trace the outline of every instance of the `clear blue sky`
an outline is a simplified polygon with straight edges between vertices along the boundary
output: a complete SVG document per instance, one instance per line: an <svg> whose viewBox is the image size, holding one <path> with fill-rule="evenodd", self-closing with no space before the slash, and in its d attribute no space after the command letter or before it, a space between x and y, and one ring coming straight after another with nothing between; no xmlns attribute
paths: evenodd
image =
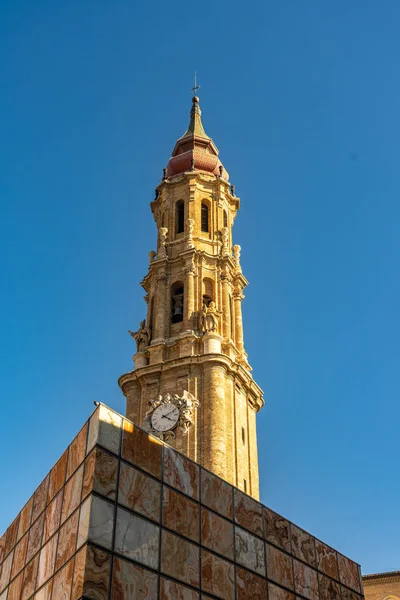
<svg viewBox="0 0 400 600"><path fill-rule="evenodd" d="M396 0L274 1L171 2L15 0L0 5L0 203L1 286L0 361L2 424L0 530L6 527L92 411L95 398L124 413L124 399L117 385L118 376L132 368L133 342L126 330L136 328L146 312L140 281L147 270L147 252L155 246L156 232L149 205L175 141L188 126L193 69L197 69L205 128L215 141L243 204L234 228L234 241L242 246L242 268L250 282L244 303L245 341L255 379L265 391L266 405L258 419L262 501L362 564L364 572L400 569L399 468L400 251L399 106L400 3Z"/></svg>

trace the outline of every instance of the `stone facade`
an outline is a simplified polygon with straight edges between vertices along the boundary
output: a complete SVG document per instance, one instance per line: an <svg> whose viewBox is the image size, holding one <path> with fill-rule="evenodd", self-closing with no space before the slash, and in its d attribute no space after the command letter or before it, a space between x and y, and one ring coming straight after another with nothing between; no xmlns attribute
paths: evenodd
<svg viewBox="0 0 400 600"><path fill-rule="evenodd" d="M364 592L366 600L400 600L400 571L396 571L392 572L388 572L368 575L363 576L362 581L363 579Z"/></svg>
<svg viewBox="0 0 400 600"><path fill-rule="evenodd" d="M149 253L149 269L141 284L146 291L147 309L143 339L138 341L134 370L118 379L127 401L127 417L141 426L150 401L165 393L180 394L186 389L201 403L188 436L177 436L174 445L181 452L254 497L259 498L257 443L256 438L256 414L263 405L262 391L252 378L243 339L242 308L243 291L247 284L240 265L240 246L232 246L232 229L240 201L228 179L228 174L219 160L215 143L205 134L201 121L198 99L194 97L189 130L177 142L151 207L158 230L157 250Z"/></svg>
<svg viewBox="0 0 400 600"><path fill-rule="evenodd" d="M99 405L77 436L0 539L0 600L201 600L324 600L363 600L359 566L330 547L183 455L103 405Z"/></svg>

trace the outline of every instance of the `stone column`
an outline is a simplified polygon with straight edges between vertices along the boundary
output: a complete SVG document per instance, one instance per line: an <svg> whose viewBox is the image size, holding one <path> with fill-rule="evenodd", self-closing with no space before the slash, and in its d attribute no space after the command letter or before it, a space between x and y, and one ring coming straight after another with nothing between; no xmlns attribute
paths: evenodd
<svg viewBox="0 0 400 600"><path fill-rule="evenodd" d="M236 346L240 352L244 352L243 333L242 312L242 308L241 304L243 297L242 291L236 291L234 294L235 319L235 330Z"/></svg>
<svg viewBox="0 0 400 600"><path fill-rule="evenodd" d="M203 461L204 467L208 469L220 477L233 483L232 478L232 473L227 473L226 442L225 405L225 380L226 374L224 366L213 362L204 364L204 376L203 403L202 407L203 417L202 421L204 446L203 449Z"/></svg>
<svg viewBox="0 0 400 600"><path fill-rule="evenodd" d="M221 275L222 287L222 309L223 313L222 317L223 321L223 338L231 338L231 329L230 308L229 287L229 283L228 279L226 275Z"/></svg>
<svg viewBox="0 0 400 600"><path fill-rule="evenodd" d="M156 309L155 322L155 330L153 336L153 343L164 340L165 336L165 323L167 300L166 296L167 292L167 278L164 276L157 278L156 303L155 311Z"/></svg>
<svg viewBox="0 0 400 600"><path fill-rule="evenodd" d="M259 484L258 461L257 439L256 428L256 412L249 402L247 405L248 423L248 444L250 477L249 488L247 493L258 500L259 498Z"/></svg>

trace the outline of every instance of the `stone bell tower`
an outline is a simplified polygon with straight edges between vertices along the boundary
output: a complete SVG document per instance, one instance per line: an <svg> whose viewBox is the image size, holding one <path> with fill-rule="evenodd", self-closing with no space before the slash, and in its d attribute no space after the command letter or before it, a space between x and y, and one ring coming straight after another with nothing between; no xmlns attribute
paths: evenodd
<svg viewBox="0 0 400 600"><path fill-rule="evenodd" d="M227 172L218 157L218 150L212 139L205 133L201 120L199 99L196 95L192 101L189 126L185 134L177 140L161 182L157 187L151 209L158 229L157 250L149 253L149 269L141 284L146 291L147 315L134 335L137 345L133 371L121 376L118 382L127 400L127 418L141 426L150 402L160 395L190 393L201 403L195 413L193 423L186 435L177 435L172 445L219 476L256 498L259 494L257 443L256 438L256 413L263 407L262 391L253 380L243 341L242 307L243 291L247 284L240 265L240 245L232 246L232 228L240 202Z"/></svg>

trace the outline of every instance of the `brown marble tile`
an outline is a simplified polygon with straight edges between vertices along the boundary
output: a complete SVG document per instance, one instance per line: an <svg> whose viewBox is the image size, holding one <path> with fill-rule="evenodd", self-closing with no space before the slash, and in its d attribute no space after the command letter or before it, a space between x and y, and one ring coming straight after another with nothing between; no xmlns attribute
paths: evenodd
<svg viewBox="0 0 400 600"><path fill-rule="evenodd" d="M349 589L341 585L341 594L342 600L363 600L363 597Z"/></svg>
<svg viewBox="0 0 400 600"><path fill-rule="evenodd" d="M67 469L66 477L69 478L72 474L80 465L83 461L85 457L86 443L88 424L85 425L78 434L70 445L68 458Z"/></svg>
<svg viewBox="0 0 400 600"><path fill-rule="evenodd" d="M37 588L41 587L54 573L56 551L57 545L57 540L58 534L56 534L45 544L40 552L39 563L37 578Z"/></svg>
<svg viewBox="0 0 400 600"><path fill-rule="evenodd" d="M337 555L336 551L318 540L316 540L316 553L317 567L326 574L333 578L338 579L339 577Z"/></svg>
<svg viewBox="0 0 400 600"><path fill-rule="evenodd" d="M28 545L27 549L26 562L29 562L33 556L37 553L41 546L44 523L45 514L43 512L32 526L29 533L29 538Z"/></svg>
<svg viewBox="0 0 400 600"><path fill-rule="evenodd" d="M33 496L33 503L31 523L33 523L44 509L46 505L48 487L49 479L49 474L38 487Z"/></svg>
<svg viewBox="0 0 400 600"><path fill-rule="evenodd" d="M157 481L145 475L136 469L126 464L121 462L119 481L118 499L118 503L123 505L153 520L159 522L160 516L161 492L161 484Z"/></svg>
<svg viewBox="0 0 400 600"><path fill-rule="evenodd" d="M82 499L86 497L91 491L95 491L100 494L114 501L116 497L117 474L118 458L99 448L95 447L87 457L85 461L82 495Z"/></svg>
<svg viewBox="0 0 400 600"><path fill-rule="evenodd" d="M82 549L77 552L75 556L75 561L73 577L72 586L71 600L80 600L83 595L84 580L85 576L85 572L87 549L87 544Z"/></svg>
<svg viewBox="0 0 400 600"><path fill-rule="evenodd" d="M234 491L234 518L236 523L255 534L263 537L263 528L262 505L257 502L236 488Z"/></svg>
<svg viewBox="0 0 400 600"><path fill-rule="evenodd" d="M291 553L291 549L290 522L271 510L263 506L264 520L264 527L266 540Z"/></svg>
<svg viewBox="0 0 400 600"><path fill-rule="evenodd" d="M238 567L236 571L237 600L266 600L267 596L267 584L266 580L242 568Z"/></svg>
<svg viewBox="0 0 400 600"><path fill-rule="evenodd" d="M110 572L111 556L106 552L88 545L87 548L86 558L85 579L83 589L83 596L95 600L108 600L110 585Z"/></svg>
<svg viewBox="0 0 400 600"><path fill-rule="evenodd" d="M71 557L75 552L78 528L79 515L79 511L77 511L64 523L59 532L56 560L56 570L59 570Z"/></svg>
<svg viewBox="0 0 400 600"><path fill-rule="evenodd" d="M66 475L66 469L68 454L68 448L57 462L53 468L50 473L49 480L49 485L48 492L47 503L51 501L54 497L61 489L64 484Z"/></svg>
<svg viewBox="0 0 400 600"><path fill-rule="evenodd" d="M360 584L359 569L358 565L346 557L338 553L339 576L341 583L350 588L360 593Z"/></svg>
<svg viewBox="0 0 400 600"><path fill-rule="evenodd" d="M163 447L161 442L137 428L129 421L124 420L123 427L122 456L124 459L158 478L161 478L162 452Z"/></svg>
<svg viewBox="0 0 400 600"><path fill-rule="evenodd" d="M159 527L118 507L115 542L115 551L131 559L141 563L154 569L158 567L159 547Z"/></svg>
<svg viewBox="0 0 400 600"><path fill-rule="evenodd" d="M77 547L79 547L87 541L91 541L110 550L112 545L112 541L114 522L114 505L99 497L91 495L83 502L80 512Z"/></svg>
<svg viewBox="0 0 400 600"><path fill-rule="evenodd" d="M235 589L234 568L233 564L210 553L202 549L201 554L201 579L202 591L212 594L224 600L234 600L235 596Z"/></svg>
<svg viewBox="0 0 400 600"><path fill-rule="evenodd" d="M236 562L249 569L254 571L259 574L265 576L265 557L264 542L246 531L238 527L235 527L235 554Z"/></svg>
<svg viewBox="0 0 400 600"><path fill-rule="evenodd" d="M194 463L182 455L167 447L164 448L164 481L171 486L194 499L199 500L199 466Z"/></svg>
<svg viewBox="0 0 400 600"><path fill-rule="evenodd" d="M339 583L328 577L319 573L319 594L320 600L341 600L341 594L340 587Z"/></svg>
<svg viewBox="0 0 400 600"><path fill-rule="evenodd" d="M13 550L5 559L0 569L0 593L6 588L9 583L10 579L11 572L14 552Z"/></svg>
<svg viewBox="0 0 400 600"><path fill-rule="evenodd" d="M4 553L5 546L6 532L4 532L0 539L0 564L1 564L5 556Z"/></svg>
<svg viewBox="0 0 400 600"><path fill-rule="evenodd" d="M10 585L9 588L8 593L7 600L20 600L21 591L23 578L23 573L20 573L13 581Z"/></svg>
<svg viewBox="0 0 400 600"><path fill-rule="evenodd" d="M33 502L33 498L32 496L23 508L20 514L20 518L18 532L17 540L20 540L24 534L28 531L30 525L31 519L32 510ZM1 562L1 556L0 559Z"/></svg>
<svg viewBox="0 0 400 600"><path fill-rule="evenodd" d="M61 517L61 524L73 513L80 503L81 497L83 474L83 464L79 468L71 478L66 484L64 488L64 493Z"/></svg>
<svg viewBox="0 0 400 600"><path fill-rule="evenodd" d="M292 558L274 547L266 543L266 558L268 578L290 589L294 589Z"/></svg>
<svg viewBox="0 0 400 600"><path fill-rule="evenodd" d="M122 423L122 417L118 415L113 411L104 405L100 405L95 411L89 421L89 428L87 446L86 452L89 453L96 444L100 445L114 453L119 455Z"/></svg>
<svg viewBox="0 0 400 600"><path fill-rule="evenodd" d="M52 579L36 593L34 597L34 600L50 600L51 596L52 589L53 583L53 579Z"/></svg>
<svg viewBox="0 0 400 600"><path fill-rule="evenodd" d="M200 533L199 528L199 505L185 496L165 486L163 492L163 525L192 540L198 542Z"/></svg>
<svg viewBox="0 0 400 600"><path fill-rule="evenodd" d="M13 564L11 574L11 578L13 578L22 570L25 565L25 560L28 541L28 533L26 533L22 539L18 543L15 548Z"/></svg>
<svg viewBox="0 0 400 600"><path fill-rule="evenodd" d="M18 529L19 525L20 515L17 516L17 517L8 528L6 532L5 547L5 556L15 547L17 539Z"/></svg>
<svg viewBox="0 0 400 600"><path fill-rule="evenodd" d="M43 543L46 543L51 536L55 533L59 526L61 517L61 513L63 496L63 489L57 495L50 503L46 508L44 524Z"/></svg>
<svg viewBox="0 0 400 600"><path fill-rule="evenodd" d="M232 486L205 470L201 468L201 503L217 512L221 515L229 519L233 520L233 490Z"/></svg>
<svg viewBox="0 0 400 600"><path fill-rule="evenodd" d="M161 554L161 571L165 574L195 587L199 587L199 548L193 544L180 538L165 530L162 531Z"/></svg>
<svg viewBox="0 0 400 600"><path fill-rule="evenodd" d="M58 571L54 577L54 589L57 590L57 600L71 600L72 583L74 564L74 559L72 559L59 571Z"/></svg>
<svg viewBox="0 0 400 600"><path fill-rule="evenodd" d="M318 600L319 594L317 572L303 563L296 560L294 560L294 572L295 592L311 600Z"/></svg>
<svg viewBox="0 0 400 600"><path fill-rule="evenodd" d="M292 524L291 527L292 551L293 555L297 558L303 560L312 566L316 566L315 538L309 534L305 531Z"/></svg>
<svg viewBox="0 0 400 600"><path fill-rule="evenodd" d="M130 600L128 599L155 600L158 596L158 576L152 572L121 559L115 556L113 567L112 590L111 600Z"/></svg>
<svg viewBox="0 0 400 600"><path fill-rule="evenodd" d="M268 599L271 600L294 600L295 597L294 594L279 587L269 582L268 583Z"/></svg>
<svg viewBox="0 0 400 600"><path fill-rule="evenodd" d="M165 578L161 578L160 595L160 600L199 600L199 593L191 589Z"/></svg>
<svg viewBox="0 0 400 600"><path fill-rule="evenodd" d="M234 560L234 536L233 523L202 507L201 514L201 544L210 550L218 553L231 560Z"/></svg>
<svg viewBox="0 0 400 600"><path fill-rule="evenodd" d="M36 587L36 580L39 558L39 554L37 554L33 559L25 568L23 576L23 580L21 592L21 600L27 600L32 596L35 591Z"/></svg>

